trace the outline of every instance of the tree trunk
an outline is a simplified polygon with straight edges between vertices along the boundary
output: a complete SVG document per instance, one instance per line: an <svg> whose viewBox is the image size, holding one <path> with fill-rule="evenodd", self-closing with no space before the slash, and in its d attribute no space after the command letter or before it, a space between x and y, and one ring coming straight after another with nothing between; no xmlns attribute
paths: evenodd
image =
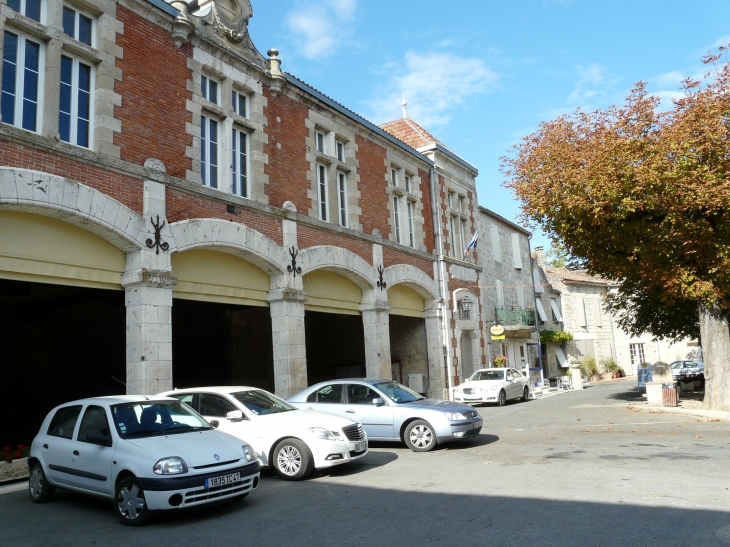
<svg viewBox="0 0 730 547"><path fill-rule="evenodd" d="M722 314L722 310L716 305L710 308L700 303L699 308L699 322L705 366L705 393L703 409L730 411L730 330L727 318Z"/></svg>

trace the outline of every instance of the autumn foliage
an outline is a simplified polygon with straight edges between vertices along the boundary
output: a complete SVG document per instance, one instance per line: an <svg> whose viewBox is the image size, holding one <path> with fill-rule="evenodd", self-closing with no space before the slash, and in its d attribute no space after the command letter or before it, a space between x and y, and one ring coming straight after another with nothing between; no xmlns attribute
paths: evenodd
<svg viewBox="0 0 730 547"><path fill-rule="evenodd" d="M702 81L684 80L684 95L668 110L660 110L659 99L649 94L643 81L637 84L623 106L588 113L580 111L540 124L539 129L514 147L511 155L502 159L506 183L521 203L524 219L562 243L569 254L581 261L590 271L617 280L626 280L654 298L654 303L667 309L692 302L707 310L714 310L717 321L725 321L730 307L730 65L721 53L704 59L711 69Z"/></svg>

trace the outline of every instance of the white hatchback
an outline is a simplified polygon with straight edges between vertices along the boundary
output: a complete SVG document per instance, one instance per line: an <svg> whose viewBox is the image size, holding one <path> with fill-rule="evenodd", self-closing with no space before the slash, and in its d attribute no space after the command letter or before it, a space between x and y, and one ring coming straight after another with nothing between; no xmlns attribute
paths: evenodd
<svg viewBox="0 0 730 547"><path fill-rule="evenodd" d="M32 444L28 461L30 473L29 490L31 500L39 504L50 500L56 487L113 500L116 514L124 525L141 525L148 519L151 511L190 507L227 499L243 498L259 485L260 466L251 447L236 438L216 430L193 410L176 399L136 395L92 398L70 402L55 408L48 414Z"/></svg>
<svg viewBox="0 0 730 547"><path fill-rule="evenodd" d="M525 402L529 400L529 383L526 377L517 369L509 368L490 368L476 371L468 380L454 389L454 399L459 402L470 403L496 403L502 406L510 399L519 399Z"/></svg>
<svg viewBox="0 0 730 547"><path fill-rule="evenodd" d="M252 387L231 386L181 389L160 394L173 397L189 405L220 430L245 440L253 447L262 466L272 466L284 480L301 480L310 474L314 468L325 468L346 463L365 456L368 450L368 440L361 424L355 420L314 411L299 410L282 399L264 390Z"/></svg>

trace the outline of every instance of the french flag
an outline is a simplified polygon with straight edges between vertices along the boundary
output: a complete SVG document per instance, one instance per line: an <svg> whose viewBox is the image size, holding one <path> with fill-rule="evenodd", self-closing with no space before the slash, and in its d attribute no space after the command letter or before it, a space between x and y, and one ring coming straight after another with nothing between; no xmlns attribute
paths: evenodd
<svg viewBox="0 0 730 547"><path fill-rule="evenodd" d="M475 231L473 236L471 240L464 250L464 257L465 259L468 255L470 250L476 248L476 244L478 239L478 231Z"/></svg>

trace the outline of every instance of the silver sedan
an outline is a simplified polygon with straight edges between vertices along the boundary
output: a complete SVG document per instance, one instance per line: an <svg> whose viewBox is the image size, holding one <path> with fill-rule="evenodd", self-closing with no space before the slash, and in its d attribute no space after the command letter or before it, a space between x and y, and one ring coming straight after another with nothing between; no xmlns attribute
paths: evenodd
<svg viewBox="0 0 730 547"><path fill-rule="evenodd" d="M393 381L384 379L365 379L360 378L334 380L313 385L288 399L290 403L299 408L330 413L355 419L362 423L369 440L404 441L408 447L417 452L431 451L437 444L472 437L479 434L483 423L482 417L468 405L442 400L426 398L404 386Z"/></svg>

